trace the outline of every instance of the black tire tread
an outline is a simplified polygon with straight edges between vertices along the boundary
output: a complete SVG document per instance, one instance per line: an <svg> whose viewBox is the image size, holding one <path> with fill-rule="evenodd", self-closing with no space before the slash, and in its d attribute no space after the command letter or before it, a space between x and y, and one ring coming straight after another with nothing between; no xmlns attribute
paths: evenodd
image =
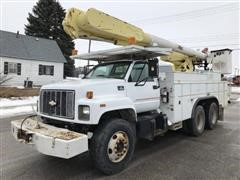
<svg viewBox="0 0 240 180"><path fill-rule="evenodd" d="M96 130L95 129L94 134L91 140L90 147L90 154L94 163L95 167L104 173L108 175L114 174L119 172L123 170L127 165L131 159L133 155L135 145L136 137L134 130L135 129L130 126L132 126L128 121L121 119L112 119L102 122L104 123L100 123ZM107 162L107 161L100 152L104 152L105 144L106 142L104 141L109 135L111 128L116 128L116 126L124 127L128 128L130 133L132 133L133 137L133 143L132 148L134 149L130 149L132 147L129 147L129 154L127 154L127 157L117 165L115 164L111 164L114 166L109 166L109 162Z"/></svg>
<svg viewBox="0 0 240 180"><path fill-rule="evenodd" d="M209 113L210 111L211 106L216 106L217 112L218 114L218 105L214 102L213 102L207 107L206 112L206 129L210 130L214 129L216 125L218 120L218 117L216 123L215 124L211 124L213 123L210 121L211 116L210 118L211 114Z"/></svg>
<svg viewBox="0 0 240 180"><path fill-rule="evenodd" d="M193 116L192 118L187 120L186 125L187 123L187 131L189 135L195 136L199 136L204 132L199 132L196 126L196 123L194 122L194 118L197 111L203 111L205 117L205 112L203 106L201 105L197 105L195 109L194 108ZM206 116L205 118L205 123L206 121Z"/></svg>

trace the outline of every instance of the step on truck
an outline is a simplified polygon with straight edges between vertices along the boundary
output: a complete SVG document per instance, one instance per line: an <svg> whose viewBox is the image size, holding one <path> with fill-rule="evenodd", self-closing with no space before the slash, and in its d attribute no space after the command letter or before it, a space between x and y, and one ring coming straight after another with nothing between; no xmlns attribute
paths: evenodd
<svg viewBox="0 0 240 180"><path fill-rule="evenodd" d="M14 137L20 142L32 145L42 154L68 159L88 151L96 167L106 174L113 174L122 171L129 163L133 156L137 139L154 140L155 136L164 135L169 130L175 131L181 129L190 135L199 136L207 129L211 130L215 128L218 120L223 120L223 111L229 99L229 89L226 82L221 80L221 74L229 70L231 59L231 49L226 49L213 51L206 54L188 49L165 40L144 33L135 27L118 19L111 19L111 16L99 13L94 8L87 13L76 13L77 9L69 9L63 24L66 32L73 37L80 38L85 33L84 38L91 36L98 40L112 41L116 44L127 45L122 47L72 56L75 61L76 59L100 62L95 66L81 79L56 83L42 86L37 104L37 115L28 117L22 120L11 121L11 131ZM95 27L91 17L100 18L103 26L107 26L105 22L113 22L114 26L109 27L108 30L112 28L122 28L122 37L116 29L107 37L107 33L95 29L95 34L87 32L94 28L101 27L101 24ZM77 23L86 23L86 19L90 21L87 26L76 26ZM78 14L90 17L86 18L77 18ZM75 27L71 27L71 18L73 18ZM142 32L143 38L138 38ZM76 29L83 27L90 29ZM131 31L124 33L126 29ZM123 28L124 26L130 27L132 28Z"/></svg>

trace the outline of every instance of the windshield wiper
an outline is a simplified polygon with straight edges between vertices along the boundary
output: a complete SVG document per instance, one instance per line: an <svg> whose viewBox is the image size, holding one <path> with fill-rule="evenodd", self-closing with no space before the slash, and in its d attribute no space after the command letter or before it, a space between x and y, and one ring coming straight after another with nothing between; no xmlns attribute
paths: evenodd
<svg viewBox="0 0 240 180"><path fill-rule="evenodd" d="M112 75L108 76L108 78L120 79L124 79L123 78L114 76L115 75Z"/></svg>
<svg viewBox="0 0 240 180"><path fill-rule="evenodd" d="M101 77L108 78L108 76L101 74L100 75L96 75L96 77Z"/></svg>

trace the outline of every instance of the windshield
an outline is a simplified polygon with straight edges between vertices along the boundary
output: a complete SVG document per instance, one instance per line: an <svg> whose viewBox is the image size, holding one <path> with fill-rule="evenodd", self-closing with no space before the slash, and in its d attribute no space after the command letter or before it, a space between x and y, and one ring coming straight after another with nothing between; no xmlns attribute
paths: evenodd
<svg viewBox="0 0 240 180"><path fill-rule="evenodd" d="M85 77L85 78L89 79L106 78L112 78L123 79L125 76L127 72L129 66L131 62L126 61L122 62L124 61L120 62L118 62L106 63L100 64L94 67Z"/></svg>

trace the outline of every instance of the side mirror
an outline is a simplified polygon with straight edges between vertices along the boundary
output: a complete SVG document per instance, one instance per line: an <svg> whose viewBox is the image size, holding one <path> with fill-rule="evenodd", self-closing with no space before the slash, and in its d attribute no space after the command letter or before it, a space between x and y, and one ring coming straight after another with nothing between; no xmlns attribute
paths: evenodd
<svg viewBox="0 0 240 180"><path fill-rule="evenodd" d="M149 70L149 76L155 78L159 77L158 76L158 59L152 59L154 60L149 60L149 64L148 62L149 66L147 67L149 67L148 72Z"/></svg>

